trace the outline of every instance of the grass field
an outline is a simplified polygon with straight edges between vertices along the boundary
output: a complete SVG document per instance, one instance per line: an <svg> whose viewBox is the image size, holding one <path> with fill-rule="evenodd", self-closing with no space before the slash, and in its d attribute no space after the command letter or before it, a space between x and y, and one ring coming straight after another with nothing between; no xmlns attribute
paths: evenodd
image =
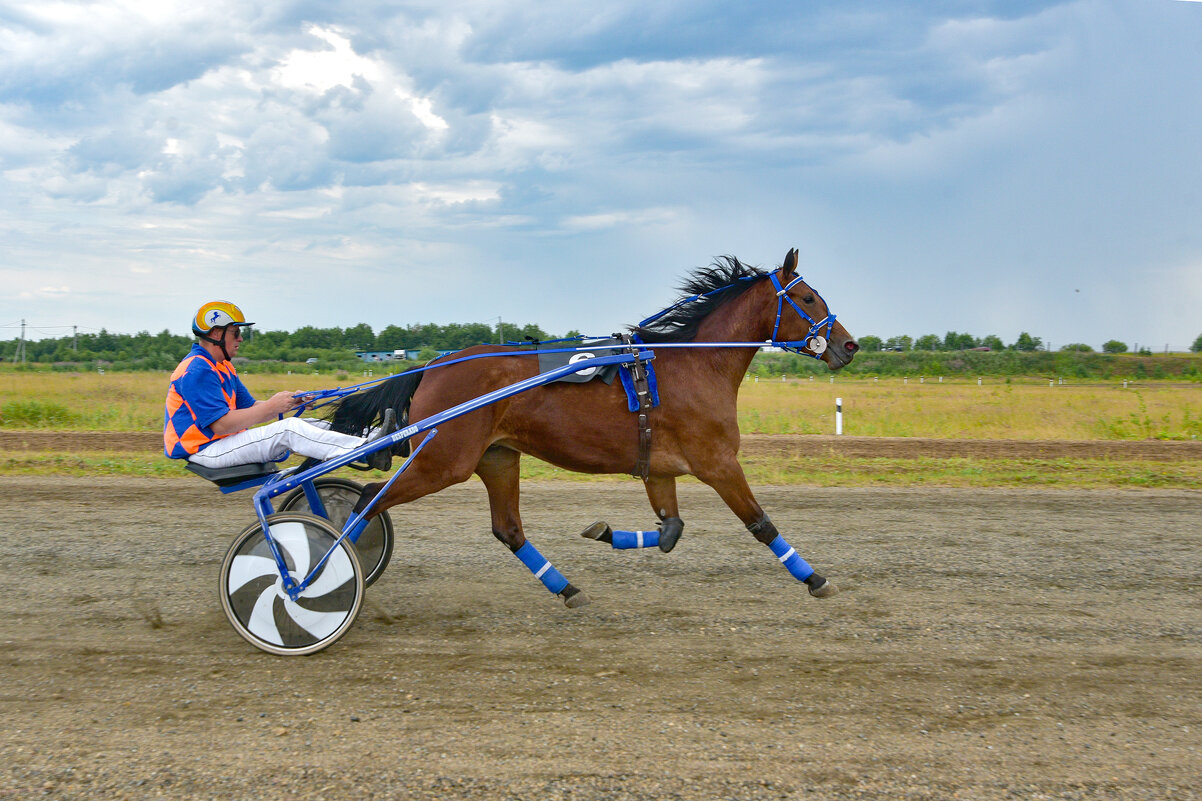
<svg viewBox="0 0 1202 801"><path fill-rule="evenodd" d="M1198 439L1202 434L1202 385L1151 381L1123 385L1122 381L1048 385L1046 380L989 379L966 381L836 377L833 383L826 379L748 380L740 392L740 428L746 433L781 434L834 434L836 397L842 399L844 434L851 436L1080 440ZM784 459L745 464L750 481L758 484L972 486L1202 487L1202 465L1096 460L869 459L828 456ZM65 374L0 370L0 428L99 431L159 431L167 375L150 373ZM180 476L179 466L152 454L74 454L21 452L0 456L0 474L98 474ZM328 388L364 380L362 376L247 375L244 380L257 397L283 390ZM527 478L606 480L574 475L526 458L522 469Z"/></svg>
<svg viewBox="0 0 1202 801"><path fill-rule="evenodd" d="M740 427L748 433L834 434L836 398L842 398L843 433L850 436L876 436L997 439L1122 440L1157 439L1188 440L1202 438L1202 385L1164 382L1103 382L1049 385L1046 380L1018 382L984 378L982 383L893 378L876 380L836 378L833 384L827 380L763 380L745 383L740 394Z"/></svg>
<svg viewBox="0 0 1202 801"><path fill-rule="evenodd" d="M836 378L833 383L823 378L745 381L740 394L740 428L746 433L832 434L835 430L835 398L843 398L844 434L851 436L1080 440L1195 439L1202 437L1202 384L1147 381L1123 387L1122 381L1050 385L1046 380L1021 382L999 379L965 382L892 378ZM40 373L0 370L0 427L111 431L160 431L167 375L152 373ZM281 390L326 388L360 382L364 377L249 375L243 378L254 395L262 398Z"/></svg>

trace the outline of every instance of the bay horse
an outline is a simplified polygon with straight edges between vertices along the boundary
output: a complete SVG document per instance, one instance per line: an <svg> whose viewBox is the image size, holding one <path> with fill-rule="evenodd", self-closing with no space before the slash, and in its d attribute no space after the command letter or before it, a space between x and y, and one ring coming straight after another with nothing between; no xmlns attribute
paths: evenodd
<svg viewBox="0 0 1202 801"><path fill-rule="evenodd" d="M811 567L785 542L753 495L737 458L740 438L736 415L737 393L757 348L751 347L703 347L708 343L793 342L793 349L824 361L834 371L851 362L859 347L819 295L797 275L798 254L794 248L776 271L762 271L728 256L695 273L681 286L687 300L630 330L652 349L658 343L692 343L696 346L655 349L654 368L661 403L648 411L653 437L644 487L659 522L658 547L666 553L674 547L683 529L677 502L676 477L689 474L712 487L740 520L815 597L830 597L837 589ZM438 432L372 508L373 513L423 497L478 474L488 493L493 534L569 607L582 606L589 598L546 561L526 539L519 513L519 460L523 453L568 470L587 473L631 473L638 457L640 432L619 381L553 382L527 391L440 424ZM534 376L538 371L537 356L506 355L461 362L423 372L402 375L339 401L331 414L333 429L356 433L381 420L385 408L394 408L398 418L409 403L409 419L418 421L486 393ZM597 522L583 535L608 541L623 533ZM514 349L481 344L458 352L456 357ZM385 484L366 485L355 511L363 509Z"/></svg>

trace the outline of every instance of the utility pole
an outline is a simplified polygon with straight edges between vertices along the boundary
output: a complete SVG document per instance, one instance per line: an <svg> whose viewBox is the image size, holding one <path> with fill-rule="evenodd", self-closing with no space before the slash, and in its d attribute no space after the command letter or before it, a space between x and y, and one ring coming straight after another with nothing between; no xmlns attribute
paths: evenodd
<svg viewBox="0 0 1202 801"><path fill-rule="evenodd" d="M502 317L498 315L498 344L504 344L503 326Z"/></svg>
<svg viewBox="0 0 1202 801"><path fill-rule="evenodd" d="M73 351L78 352L78 347L77 326L73 324Z"/></svg>
<svg viewBox="0 0 1202 801"><path fill-rule="evenodd" d="M26 359L25 350L25 326L26 322L23 317L21 320L21 331L18 346L13 358L13 362L17 363L18 357L23 365Z"/></svg>

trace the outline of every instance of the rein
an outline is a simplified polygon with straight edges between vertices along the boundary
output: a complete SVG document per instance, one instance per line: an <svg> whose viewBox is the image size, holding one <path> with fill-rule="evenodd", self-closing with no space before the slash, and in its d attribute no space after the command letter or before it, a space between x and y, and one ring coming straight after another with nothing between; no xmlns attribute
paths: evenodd
<svg viewBox="0 0 1202 801"><path fill-rule="evenodd" d="M650 348L732 348L749 347L760 348L767 345L820 360L822 353L826 350L836 315L828 311L828 315L817 322L788 295L789 290L804 279L799 275L782 287L775 270L767 275L776 289L777 309L771 339L765 342L643 343L635 339L635 345ZM572 353L605 349L623 349L631 346L618 344L534 350L522 350L475 354L427 365L400 373L345 387L298 393L297 397L305 400L295 411L298 416L307 409L316 409L335 402L364 388L406 375L423 372L475 359L508 356L528 356L540 353ZM811 324L803 340L777 340L786 301L801 318ZM682 306L724 291L736 284L729 284L714 290L685 298L640 322L636 327L640 329ZM584 335L567 339L553 340L552 343L607 339L607 337L588 337ZM762 276L744 276L738 281L758 281ZM811 287L811 291L822 300L820 295ZM523 343L506 343L522 347Z"/></svg>

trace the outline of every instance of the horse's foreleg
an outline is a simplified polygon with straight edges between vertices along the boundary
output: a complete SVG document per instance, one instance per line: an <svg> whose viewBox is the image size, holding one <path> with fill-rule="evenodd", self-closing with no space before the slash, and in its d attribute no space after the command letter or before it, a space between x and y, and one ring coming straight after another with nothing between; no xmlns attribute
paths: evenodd
<svg viewBox="0 0 1202 801"><path fill-rule="evenodd" d="M674 476L652 476L645 480L645 487L652 506L661 521L659 529L652 531L632 531L614 530L604 522L599 521L591 525L582 532L582 536L611 544L614 549L626 549L658 547L662 552L670 552L675 546L683 529L683 522L678 516L678 511Z"/></svg>
<svg viewBox="0 0 1202 801"><path fill-rule="evenodd" d="M569 608L581 607L589 602L588 596L573 585L539 553L524 535L518 508L519 497L520 453L504 447L495 446L487 450L475 469L485 485L489 499L493 533L544 585L551 592L559 596Z"/></svg>
<svg viewBox="0 0 1202 801"><path fill-rule="evenodd" d="M807 585L809 593L816 598L829 597L837 593L835 585L816 572L784 539L755 499L740 466L733 460L725 469L713 475L699 476L703 481L713 487L758 541L768 546L777 558L793 576Z"/></svg>
<svg viewBox="0 0 1202 801"><path fill-rule="evenodd" d="M683 521L679 518L675 477L671 476L650 476L645 482L645 487L651 506L661 521L659 532L658 547L663 552L670 552L675 546L683 530Z"/></svg>

